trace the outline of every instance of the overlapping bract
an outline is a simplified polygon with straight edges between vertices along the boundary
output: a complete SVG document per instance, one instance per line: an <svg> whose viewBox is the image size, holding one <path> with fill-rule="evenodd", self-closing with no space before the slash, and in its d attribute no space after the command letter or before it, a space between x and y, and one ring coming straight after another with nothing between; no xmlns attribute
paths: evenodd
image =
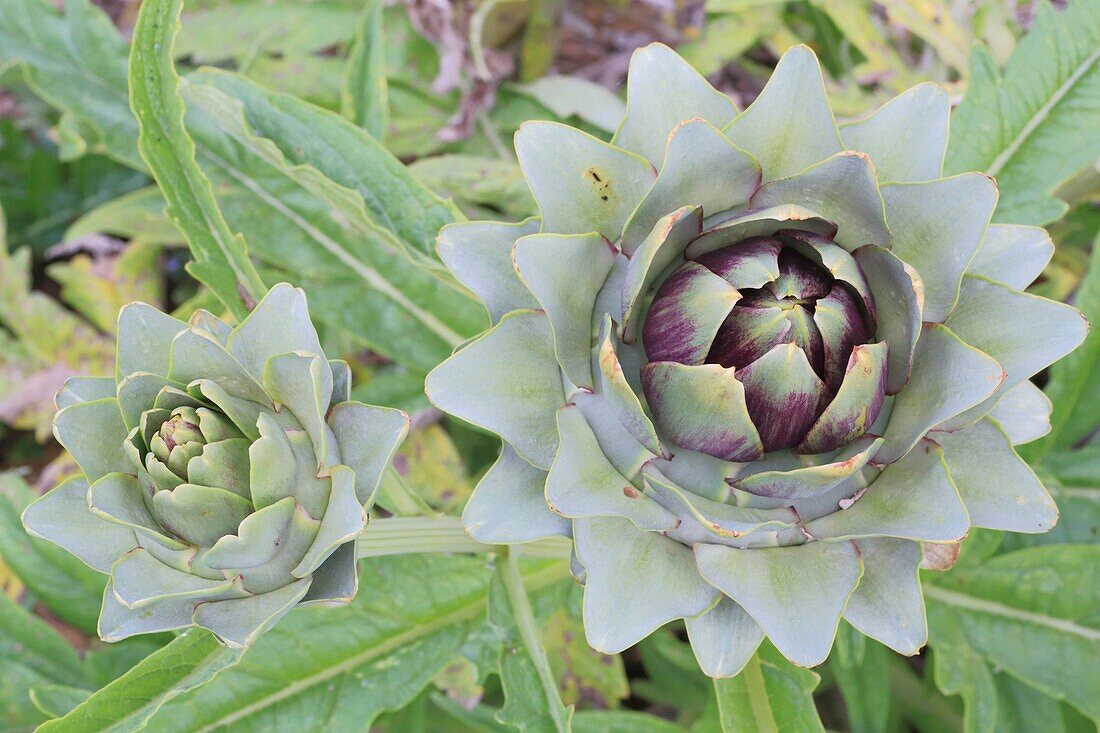
<svg viewBox="0 0 1100 733"><path fill-rule="evenodd" d="M409 418L402 412L349 401L350 371L346 362L326 360L301 291L283 284L273 287L241 324L232 329L206 311L198 311L187 324L140 302L126 306L119 315L117 378L71 378L58 396L54 433L83 471L29 506L22 517L27 530L68 550L95 569L110 574L99 622L99 635L106 640L197 625L208 628L229 646L246 646L296 604L350 601L357 589L355 540L363 527L383 471L407 431Z"/></svg>
<svg viewBox="0 0 1100 733"><path fill-rule="evenodd" d="M472 223L446 227L438 251L455 275L485 301L495 325L429 374L428 393L435 405L504 438L502 455L478 486L463 515L470 534L487 542L519 543L550 535L573 536L577 575L585 582L584 620L590 644L617 653L669 621L683 617L701 667L712 676L736 675L765 635L794 663L813 666L827 658L840 618L902 653L916 653L928 635L918 573L923 543L957 543L975 526L1036 533L1052 528L1058 513L1048 493L1012 448L1049 430L1049 403L1027 379L1080 344L1088 327L1075 309L1021 292L1042 271L1053 247L1039 228L990 224L998 193L992 178L976 173L941 178L949 111L947 95L933 84L918 85L860 121L837 127L816 59L805 46L787 52L760 97L742 113L664 45L636 51L628 80L628 111L610 145L562 124L527 123L516 136L517 155L542 216L518 224Z"/></svg>

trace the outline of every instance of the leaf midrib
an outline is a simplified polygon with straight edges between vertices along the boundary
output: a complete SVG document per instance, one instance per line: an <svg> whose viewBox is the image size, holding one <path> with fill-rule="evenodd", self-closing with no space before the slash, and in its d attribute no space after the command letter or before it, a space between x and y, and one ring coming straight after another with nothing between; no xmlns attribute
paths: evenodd
<svg viewBox="0 0 1100 733"><path fill-rule="evenodd" d="M1093 51L1055 91L1053 95L1036 111L1008 146L997 156L986 170L987 174L994 177L998 175L1028 139L1040 126L1044 122L1051 112L1100 58L1100 47Z"/></svg>
<svg viewBox="0 0 1100 733"><path fill-rule="evenodd" d="M208 733L233 723L312 687L349 672L397 648L443 628L470 620L484 613L487 607L487 596L479 595L469 604L425 624L415 626L406 631L386 639L335 665L325 668L281 688L276 692L259 699L197 729L196 733ZM525 576L525 586L532 591L543 588L563 578L569 573L565 564L554 564Z"/></svg>
<svg viewBox="0 0 1100 733"><path fill-rule="evenodd" d="M925 584L924 594L928 597L956 607L1034 624L1064 633L1075 635L1092 642L1100 642L1100 630L1089 628L1068 620L1016 608L1002 603L968 595L947 589L937 585Z"/></svg>
<svg viewBox="0 0 1100 733"><path fill-rule="evenodd" d="M744 670L746 686L749 694L750 706L760 733L778 733L778 726L771 708L770 700L759 657L754 655Z"/></svg>
<svg viewBox="0 0 1100 733"><path fill-rule="evenodd" d="M443 341L454 349L466 339L435 316L418 305L375 270L365 266L337 243L269 193L260 184L206 147L202 146L203 157L212 162L300 229L327 251L334 255L370 286L401 306Z"/></svg>

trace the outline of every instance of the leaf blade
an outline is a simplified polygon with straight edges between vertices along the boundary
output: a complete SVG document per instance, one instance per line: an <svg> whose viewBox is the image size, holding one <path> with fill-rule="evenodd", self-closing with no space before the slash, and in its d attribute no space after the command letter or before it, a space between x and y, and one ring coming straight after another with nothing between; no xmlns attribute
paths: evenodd
<svg viewBox="0 0 1100 733"><path fill-rule="evenodd" d="M168 214L187 239L194 259L188 270L212 289L239 321L244 318L266 289L248 255L243 236L232 232L215 199L211 185L197 164L195 144L184 125L184 107L179 93L180 81L173 62L173 44L180 25L182 0L155 0L142 5L135 28L129 69L130 105L139 123L138 149L168 201Z"/></svg>

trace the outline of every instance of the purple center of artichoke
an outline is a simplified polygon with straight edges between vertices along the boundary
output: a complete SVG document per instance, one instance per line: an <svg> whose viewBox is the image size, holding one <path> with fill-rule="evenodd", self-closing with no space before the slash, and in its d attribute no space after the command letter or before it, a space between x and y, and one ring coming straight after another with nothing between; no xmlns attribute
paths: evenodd
<svg viewBox="0 0 1100 733"><path fill-rule="evenodd" d="M792 449L802 453L836 449L838 440L805 439L842 387L855 347L874 342L875 329L874 304L859 267L851 256L828 238L806 232L782 231L773 236L751 237L694 257L673 270L658 289L643 323L643 341L649 363L672 362L691 367L718 365L732 370L744 389L745 406L765 451ZM870 426L883 403L880 393L869 400L861 425ZM652 410L664 403L653 391L662 388L652 379L642 384ZM836 431L848 443L854 436L847 426Z"/></svg>

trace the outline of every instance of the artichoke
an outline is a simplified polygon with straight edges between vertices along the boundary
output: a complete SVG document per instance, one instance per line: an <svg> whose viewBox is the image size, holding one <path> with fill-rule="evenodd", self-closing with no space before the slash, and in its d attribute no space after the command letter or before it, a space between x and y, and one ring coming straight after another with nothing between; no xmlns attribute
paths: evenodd
<svg viewBox="0 0 1100 733"><path fill-rule="evenodd" d="M621 651L672 620L683 618L700 666L711 676L736 675L766 635L792 663L810 666L826 659L841 619L903 654L915 654L927 639L926 619L918 573L923 550L960 542L973 526L1023 532L1046 532L1058 519L1052 498L1013 448L1049 430L1050 404L1028 378L1078 346L1088 327L1076 309L1022 292L1048 262L1053 246L1041 228L990 223L998 195L994 179L975 172L941 178L948 131L949 97L935 84L918 84L864 119L837 127L817 60L806 46L785 53L761 96L741 113L665 45L637 50L629 67L627 112L610 145L564 124L529 122L515 135L515 152L542 216L516 224L477 222L450 225L439 234L439 254L457 278L484 301L495 324L430 373L427 394L440 409L503 437L502 455L479 483L463 514L468 533L485 542L521 543L556 534L573 537L575 575L584 583L584 623L589 644L607 654Z"/></svg>
<svg viewBox="0 0 1100 733"><path fill-rule="evenodd" d="M61 546L98 571L109 574L98 630L105 641L195 625L207 628L228 646L246 646L296 604L349 601L358 590L355 546L384 469L409 428L405 413L349 401L350 371L346 362L326 360L301 291L281 283L270 290L246 319L233 329L203 310L184 323L140 302L123 307L118 322L117 378L71 378L58 394L54 436L73 456L84 475L67 480L27 508L22 518L27 531Z"/></svg>

